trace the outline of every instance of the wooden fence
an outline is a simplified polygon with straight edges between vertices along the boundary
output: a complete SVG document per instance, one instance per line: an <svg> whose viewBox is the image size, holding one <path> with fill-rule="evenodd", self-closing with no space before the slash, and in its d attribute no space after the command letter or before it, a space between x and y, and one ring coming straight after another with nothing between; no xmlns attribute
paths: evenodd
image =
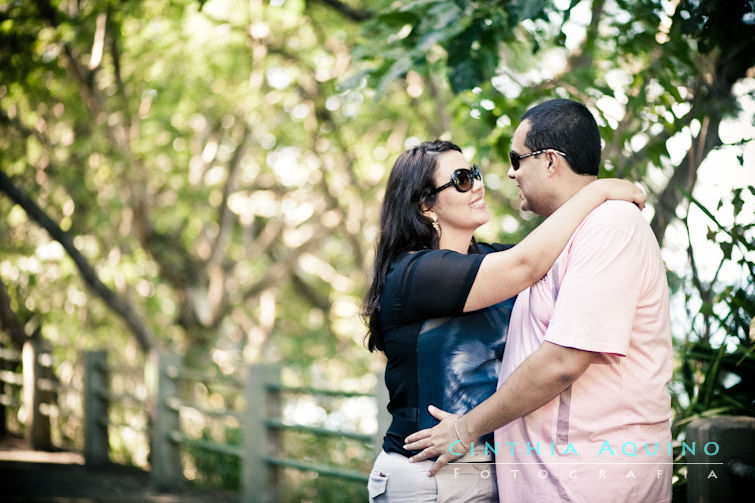
<svg viewBox="0 0 755 503"><path fill-rule="evenodd" d="M5 348L0 348L0 434L7 434L7 410L17 410L16 417L24 423L24 433L31 447L36 450L50 450L52 446L50 426L50 417L56 406L56 397L59 387L53 372L51 355L39 338L32 338L25 343L21 352Z"/></svg>
<svg viewBox="0 0 755 503"><path fill-rule="evenodd" d="M112 409L128 407L145 417L137 423L146 425L142 432L150 445L151 478L155 487L162 490L179 489L185 482L182 455L189 449L223 454L238 459L241 502L276 502L281 496L281 469L286 468L316 473L364 484L368 476L367 472L282 455L281 434L287 431L303 432L321 437L345 438L371 446L377 452L381 444L381 436L388 426L387 395L379 374L377 392L368 394L324 389L284 386L281 382L281 365L270 363L253 364L245 366L241 377L203 374L183 367L177 355L167 354L155 356L145 372L142 368L120 368L108 364L105 350L85 353L84 364L84 454L87 465L101 465L110 462L111 431L115 428L133 428L134 421L126 420L120 423L113 418ZM716 417L695 421L687 430L689 442L716 446L716 477L711 477L710 463L689 459L687 501L702 502L728 501L734 495L739 499L747 493L755 475L755 418ZM50 354L39 341L29 341L20 352L0 348L0 433L6 433L6 415L15 410L33 449L50 449L50 414L56 410L57 393L63 390L53 375ZM373 435L285 422L282 418L282 396L287 394L348 398L372 397L376 402L378 428ZM225 443L189 435L182 424L182 415L189 414L235 421L241 432L241 442ZM214 381L235 388L226 395L241 398L238 408L212 407L179 398L187 388ZM139 376L148 391L147 395L135 393L126 385L115 391L112 383L117 376L126 374Z"/></svg>
<svg viewBox="0 0 755 503"><path fill-rule="evenodd" d="M363 393L324 389L284 386L281 382L281 364L266 363L246 365L240 377L201 373L183 367L177 354L156 355L146 370L108 366L106 351L87 352L83 358L84 368L84 455L87 465L99 466L110 462L111 430L116 427L128 427L114 421L110 412L115 408L131 405L146 416L140 423L148 425L143 434L149 438L151 477L156 489L166 491L179 489L185 483L183 458L187 450L213 452L237 458L240 466L240 500L244 502L270 502L279 500L282 484L281 469L288 468L353 481L365 486L368 476L367 472L333 465L326 462L318 463L281 455L281 434L285 431L298 431L321 437L338 437L352 440L377 450L382 443L382 436L388 425L387 396L379 374L377 393ZM371 397L376 403L378 429L374 433L359 433L284 422L281 416L282 396L291 394L344 398ZM241 432L241 444L230 444L192 436L184 430L181 417L185 415L236 421ZM242 396L242 405L236 409L209 407L205 404L179 398L196 383L214 383L234 387L237 391L228 394ZM112 391L112 380L120 374L132 375L141 371L150 395L148 401L128 390ZM15 386L25 379L11 369L0 375L6 386ZM16 408L21 404L10 399L13 393L0 395L0 402ZM33 422L26 425L27 430L35 428ZM12 362L14 354L7 353L8 361ZM27 362L23 361L23 369L26 374Z"/></svg>

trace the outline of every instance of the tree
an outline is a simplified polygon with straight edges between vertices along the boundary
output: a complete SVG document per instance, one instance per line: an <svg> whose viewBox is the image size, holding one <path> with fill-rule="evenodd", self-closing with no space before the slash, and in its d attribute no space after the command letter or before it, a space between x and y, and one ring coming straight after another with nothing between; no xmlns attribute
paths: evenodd
<svg viewBox="0 0 755 503"><path fill-rule="evenodd" d="M505 160L511 134L505 128L533 103L549 96L571 97L587 104L599 118L605 140L604 171L618 177L645 178L650 169L669 171L660 187L651 187L655 213L652 226L660 242L679 205L685 201L683 191L693 191L696 172L706 155L723 144L717 129L723 119L735 115L740 107L733 85L748 76L755 47L755 20L751 1L716 2L641 0L601 0L562 2L505 0L494 2L470 2L459 0L432 0L420 2L381 2L379 14L370 21L355 55L363 69L344 83L354 87L367 76L367 85L382 94L396 78L403 78L411 68L435 80L440 74L456 94L464 98L460 108L471 108L476 122L463 118L458 127L474 123L480 149ZM679 163L670 161L666 142L676 135L690 136L689 153Z"/></svg>
<svg viewBox="0 0 755 503"><path fill-rule="evenodd" d="M303 362L360 350L362 332L356 311L370 257L370 222L384 167L376 164L402 148L408 128L424 134L430 126L419 117L400 117L410 98L398 99L378 112L362 110L362 95L334 88L348 61L348 34L355 32L366 13L337 2L268 6L263 1L223 7L212 3L143 1L120 5L98 0L78 4L41 0L3 6L0 61L2 76L0 116L5 184L41 210L23 212L0 200L12 218L4 223L6 277L15 303L44 304L40 314L58 319L61 310L78 312L83 326L61 335L60 343L80 332L110 337L114 320L96 304L109 293L122 305L133 306L133 317L115 309L146 351L152 346L150 334L163 345L186 353L189 363L204 364L213 350L220 361L284 357ZM75 264L91 263L91 295L78 286L75 305L66 290L79 283L60 250L38 231L43 220ZM31 270L23 265L39 246L49 247L53 256ZM364 359L337 360L336 364L364 369Z"/></svg>

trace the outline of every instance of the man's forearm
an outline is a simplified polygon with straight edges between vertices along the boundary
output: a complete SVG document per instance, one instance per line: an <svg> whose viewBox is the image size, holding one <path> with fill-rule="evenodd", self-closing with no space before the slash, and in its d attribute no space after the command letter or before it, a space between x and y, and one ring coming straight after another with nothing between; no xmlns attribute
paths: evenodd
<svg viewBox="0 0 755 503"><path fill-rule="evenodd" d="M523 361L520 365L493 395L465 415L458 423L460 434L465 441L472 441L507 424L516 418L526 415L554 398L570 385L586 370L593 358L593 353L559 346L545 341L540 348Z"/></svg>

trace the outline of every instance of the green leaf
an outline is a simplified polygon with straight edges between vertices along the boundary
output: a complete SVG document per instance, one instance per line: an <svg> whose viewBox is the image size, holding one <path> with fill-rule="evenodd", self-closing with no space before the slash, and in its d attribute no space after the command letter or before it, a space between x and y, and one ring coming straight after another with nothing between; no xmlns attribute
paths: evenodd
<svg viewBox="0 0 755 503"><path fill-rule="evenodd" d="M459 63L452 68L449 73L449 80L454 93L458 93L464 90L471 89L479 85L482 81L482 75L479 70L479 65L477 65L475 61L468 60Z"/></svg>

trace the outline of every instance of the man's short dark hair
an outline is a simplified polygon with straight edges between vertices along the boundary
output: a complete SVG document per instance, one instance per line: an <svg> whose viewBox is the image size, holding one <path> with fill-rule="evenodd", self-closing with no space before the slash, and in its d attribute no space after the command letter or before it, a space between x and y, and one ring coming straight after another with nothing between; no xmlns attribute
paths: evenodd
<svg viewBox="0 0 755 503"><path fill-rule="evenodd" d="M522 121L529 120L530 128L525 138L524 144L532 151L551 148L563 152L573 171L578 174L597 175L599 171L601 152L601 140L597 124L592 114L583 104L567 99L554 99L542 103L528 110L522 117Z"/></svg>

